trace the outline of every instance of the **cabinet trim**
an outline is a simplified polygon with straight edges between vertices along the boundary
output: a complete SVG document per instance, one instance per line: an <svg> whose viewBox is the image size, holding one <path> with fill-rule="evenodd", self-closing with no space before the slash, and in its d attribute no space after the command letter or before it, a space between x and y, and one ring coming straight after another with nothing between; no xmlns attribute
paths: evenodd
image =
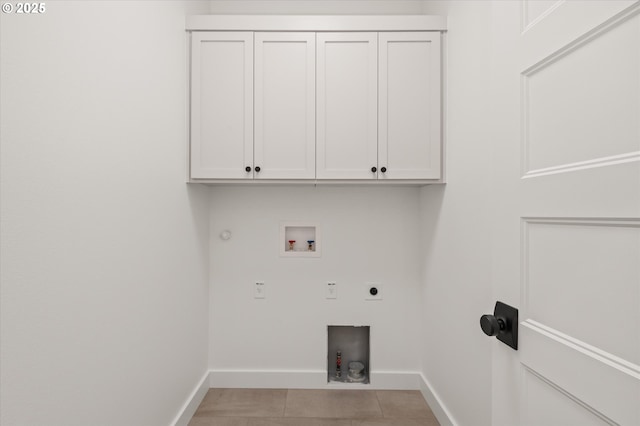
<svg viewBox="0 0 640 426"><path fill-rule="evenodd" d="M391 15L369 16L299 15L254 15L194 15L186 17L186 30L191 31L309 31L313 32L330 31L339 31L343 32L354 31L447 31L447 18L443 16L429 15Z"/></svg>
<svg viewBox="0 0 640 426"><path fill-rule="evenodd" d="M339 186L346 185L350 186L354 185L371 186L405 186L409 185L416 186L422 186L434 184L442 184L447 183L442 179L408 179L378 180L374 179L368 180L346 179L250 179L240 180L242 179L191 179L186 182L189 184L201 184L213 186L234 186L243 185L254 186L285 185L297 186L301 185L316 186Z"/></svg>

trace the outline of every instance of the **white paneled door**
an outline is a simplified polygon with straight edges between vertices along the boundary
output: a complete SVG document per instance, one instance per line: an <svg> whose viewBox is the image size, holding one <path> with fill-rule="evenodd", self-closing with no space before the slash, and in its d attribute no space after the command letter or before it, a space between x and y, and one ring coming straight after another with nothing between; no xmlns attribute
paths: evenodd
<svg viewBox="0 0 640 426"><path fill-rule="evenodd" d="M630 1L494 1L493 88L495 115L501 119L494 127L496 146L493 171L496 204L493 251L494 298L520 308L519 345L517 352L496 340L493 355L493 425L640 425L640 4Z"/></svg>

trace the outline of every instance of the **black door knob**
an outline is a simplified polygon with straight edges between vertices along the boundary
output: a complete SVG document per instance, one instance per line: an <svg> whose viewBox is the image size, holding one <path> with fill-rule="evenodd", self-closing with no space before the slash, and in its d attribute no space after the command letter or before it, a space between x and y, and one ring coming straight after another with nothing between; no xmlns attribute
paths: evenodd
<svg viewBox="0 0 640 426"><path fill-rule="evenodd" d="M255 172L260 172L261 168L258 166L255 167Z"/></svg>
<svg viewBox="0 0 640 426"><path fill-rule="evenodd" d="M487 314L480 317L480 325L482 330L485 334L489 336L493 336L497 335L500 331L505 329L505 324L504 320L500 318L496 318L496 317L492 315Z"/></svg>
<svg viewBox="0 0 640 426"><path fill-rule="evenodd" d="M371 172L375 173L377 170L377 169L375 166L371 168Z"/></svg>
<svg viewBox="0 0 640 426"><path fill-rule="evenodd" d="M489 314L482 315L480 319L480 325L483 332L488 336L494 336L499 340L515 350L518 350L518 309L498 301L495 306L493 315Z"/></svg>
<svg viewBox="0 0 640 426"><path fill-rule="evenodd" d="M251 172L251 167L247 166L246 168L245 166L245 171L247 172Z"/></svg>
<svg viewBox="0 0 640 426"><path fill-rule="evenodd" d="M375 287L371 287L369 291L372 296L373 296L377 295L378 291L379 290Z"/></svg>
<svg viewBox="0 0 640 426"><path fill-rule="evenodd" d="M387 169L386 167L382 167L381 170L382 173L384 173L388 170Z"/></svg>

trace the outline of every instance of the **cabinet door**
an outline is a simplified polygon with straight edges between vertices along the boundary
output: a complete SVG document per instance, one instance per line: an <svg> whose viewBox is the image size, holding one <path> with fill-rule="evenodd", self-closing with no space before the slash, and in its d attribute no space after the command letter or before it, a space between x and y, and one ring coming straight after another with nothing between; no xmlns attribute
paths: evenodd
<svg viewBox="0 0 640 426"><path fill-rule="evenodd" d="M317 33L317 40L317 169L317 179L375 179L377 174L370 170L377 165L377 33Z"/></svg>
<svg viewBox="0 0 640 426"><path fill-rule="evenodd" d="M190 163L191 179L201 179L252 178L252 173L245 172L245 167L253 167L253 34L249 32L211 32L205 33L193 32L192 39L191 91L191 152Z"/></svg>
<svg viewBox="0 0 640 426"><path fill-rule="evenodd" d="M315 33L281 33L267 32L255 34L255 128L254 163L258 171L253 175L257 179L315 179Z"/></svg>
<svg viewBox="0 0 640 426"><path fill-rule="evenodd" d="M379 158L379 169L386 168L386 172L378 174L380 179L439 179L441 175L441 120L440 33L436 32L379 33L379 112L378 116Z"/></svg>

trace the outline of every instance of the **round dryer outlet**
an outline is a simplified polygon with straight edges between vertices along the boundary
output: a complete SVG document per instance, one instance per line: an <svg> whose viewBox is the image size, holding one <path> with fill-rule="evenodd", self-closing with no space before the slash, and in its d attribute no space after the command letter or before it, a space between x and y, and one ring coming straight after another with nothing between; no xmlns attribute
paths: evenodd
<svg viewBox="0 0 640 426"><path fill-rule="evenodd" d="M382 300L382 285L379 283L366 283L365 286L365 300Z"/></svg>

